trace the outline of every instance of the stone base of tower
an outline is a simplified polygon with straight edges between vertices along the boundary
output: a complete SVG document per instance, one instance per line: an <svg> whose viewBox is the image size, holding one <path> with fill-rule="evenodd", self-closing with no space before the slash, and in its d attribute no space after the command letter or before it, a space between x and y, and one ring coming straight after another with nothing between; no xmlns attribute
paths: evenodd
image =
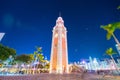
<svg viewBox="0 0 120 80"><path fill-rule="evenodd" d="M67 70L60 69L54 70L50 69L49 73L61 74L65 73L69 73L69 68L65 69Z"/></svg>

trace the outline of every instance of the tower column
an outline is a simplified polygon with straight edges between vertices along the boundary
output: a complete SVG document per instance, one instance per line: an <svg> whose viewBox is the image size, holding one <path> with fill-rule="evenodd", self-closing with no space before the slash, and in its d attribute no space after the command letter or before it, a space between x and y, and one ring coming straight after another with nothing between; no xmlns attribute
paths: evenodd
<svg viewBox="0 0 120 80"><path fill-rule="evenodd" d="M50 66L50 70L49 68L50 72L51 74L52 72L53 60L53 54L54 42L54 38L55 36L54 35L55 33L53 29L52 33L53 31L52 40L51 51L51 55Z"/></svg>
<svg viewBox="0 0 120 80"><path fill-rule="evenodd" d="M57 61L57 73L62 73L63 72L62 67L62 29L63 28L59 27L58 32L58 52L57 56L58 54L57 58L58 56Z"/></svg>
<svg viewBox="0 0 120 80"><path fill-rule="evenodd" d="M68 53L67 40L67 31L65 31L65 39L66 47L65 45L66 49L66 73L69 73L69 69L68 62Z"/></svg>

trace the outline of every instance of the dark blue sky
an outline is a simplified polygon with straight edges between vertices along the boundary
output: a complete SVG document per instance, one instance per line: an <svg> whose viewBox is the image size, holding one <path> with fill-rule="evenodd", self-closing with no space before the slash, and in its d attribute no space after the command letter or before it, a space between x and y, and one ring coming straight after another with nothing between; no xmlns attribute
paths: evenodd
<svg viewBox="0 0 120 80"><path fill-rule="evenodd" d="M66 27L68 31L68 48L69 62L78 61L81 59L87 58L90 56L95 57L102 58L105 51L108 47L112 47L115 48L115 43L113 39L113 38L109 41L106 40L106 33L104 30L100 29L100 25L104 25L110 23L118 21L120 21L120 12L117 8L119 4L120 6L120 0L69 0L0 0L0 32L5 32L6 34L1 43L17 50L17 54L22 54L27 53L25 54L33 53L35 49L35 46L41 46L43 49L43 53L49 60L50 58L51 41L52 37L52 30L55 25L56 20L59 16L59 12L61 12ZM118 39L120 40L120 32L119 30L115 32L115 33Z"/></svg>

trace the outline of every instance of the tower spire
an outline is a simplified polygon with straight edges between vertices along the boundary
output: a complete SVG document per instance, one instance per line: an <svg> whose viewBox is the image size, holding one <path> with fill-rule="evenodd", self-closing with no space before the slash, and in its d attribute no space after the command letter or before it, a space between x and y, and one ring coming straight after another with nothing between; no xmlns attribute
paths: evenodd
<svg viewBox="0 0 120 80"><path fill-rule="evenodd" d="M59 12L59 17L61 17L61 12Z"/></svg>

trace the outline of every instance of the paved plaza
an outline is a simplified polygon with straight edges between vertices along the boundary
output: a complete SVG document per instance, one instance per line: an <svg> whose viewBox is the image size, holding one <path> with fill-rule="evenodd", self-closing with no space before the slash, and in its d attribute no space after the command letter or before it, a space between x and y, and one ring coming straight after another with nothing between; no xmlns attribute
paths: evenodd
<svg viewBox="0 0 120 80"><path fill-rule="evenodd" d="M120 80L120 76L105 76L104 79L102 75L100 75L87 73L84 75L80 74L80 73L66 74L55 74L41 73L42 74L30 75L26 75L12 76L0 76L0 80Z"/></svg>

